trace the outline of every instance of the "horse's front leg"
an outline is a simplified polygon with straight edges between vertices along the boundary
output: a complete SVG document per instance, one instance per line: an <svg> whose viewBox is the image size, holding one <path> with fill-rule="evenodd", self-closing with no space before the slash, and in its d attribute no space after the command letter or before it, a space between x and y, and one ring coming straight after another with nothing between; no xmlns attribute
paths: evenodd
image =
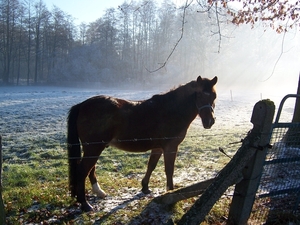
<svg viewBox="0 0 300 225"><path fill-rule="evenodd" d="M173 178L174 171L175 159L176 159L178 146L177 146L173 148L168 148L164 150L164 158L165 170L167 181L166 188L167 192L168 190L172 190L174 189Z"/></svg>
<svg viewBox="0 0 300 225"><path fill-rule="evenodd" d="M159 159L160 158L162 153L162 149L158 148L156 149L152 149L151 154L149 158L148 164L147 166L147 170L145 175L143 179L142 180L142 191L144 194L148 194L152 191L150 191L148 186L150 178L151 175L154 169L155 169Z"/></svg>
<svg viewBox="0 0 300 225"><path fill-rule="evenodd" d="M106 197L106 193L102 190L98 182L96 177L95 168L97 166L94 166L90 172L89 174L89 178L92 186L92 192L96 194L97 196L101 198L105 198Z"/></svg>

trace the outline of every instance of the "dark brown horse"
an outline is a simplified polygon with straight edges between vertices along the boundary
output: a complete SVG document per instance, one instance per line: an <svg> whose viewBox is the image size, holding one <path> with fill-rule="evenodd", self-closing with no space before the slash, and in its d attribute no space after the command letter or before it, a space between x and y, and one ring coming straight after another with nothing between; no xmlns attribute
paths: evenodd
<svg viewBox="0 0 300 225"><path fill-rule="evenodd" d="M93 97L72 107L69 112L68 121L68 134L67 136L68 146L70 191L72 196L77 196L77 200L81 205L82 210L87 211L93 210L92 206L86 201L85 192L85 179L88 176L92 185L93 192L103 199L107 194L100 188L95 175L95 165L99 156L106 146L113 146L126 151L135 152L143 152L148 150L152 150L146 173L142 181L142 193L150 193L148 186L149 180L152 172L155 168L162 152L164 156L165 171L167 179L167 190L173 190L173 180L174 164L179 144L183 141L190 123L194 120L197 114L201 117L204 128L209 129L215 123L214 114L214 102L216 98L216 94L214 86L217 82L217 76L210 80L199 76L196 81L192 81L165 94L155 95L148 100L136 102L110 97L102 96ZM83 156L81 156L81 145L83 152Z"/></svg>

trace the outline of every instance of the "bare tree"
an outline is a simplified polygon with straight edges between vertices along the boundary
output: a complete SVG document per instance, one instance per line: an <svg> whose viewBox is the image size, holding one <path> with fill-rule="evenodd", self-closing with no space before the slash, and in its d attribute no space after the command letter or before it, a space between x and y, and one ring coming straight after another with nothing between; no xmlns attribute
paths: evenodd
<svg viewBox="0 0 300 225"><path fill-rule="evenodd" d="M38 81L39 68L41 68L41 60L42 52L43 50L41 45L43 36L41 35L43 34L42 29L44 28L45 24L48 20L49 16L49 12L47 10L45 4L41 1L43 0L39 0L34 6L35 11L34 24L34 29L35 49L34 48L35 54L34 76L34 83L37 83ZM40 72L41 74L41 69Z"/></svg>
<svg viewBox="0 0 300 225"><path fill-rule="evenodd" d="M33 27L32 20L32 5L31 0L27 0L25 1L26 7L26 16L25 21L27 33L27 56L26 60L27 66L27 85L29 85L30 81L30 71L31 59L32 41L32 31Z"/></svg>
<svg viewBox="0 0 300 225"><path fill-rule="evenodd" d="M8 84L10 80L10 77L12 74L13 54L15 53L16 45L15 40L16 42L17 30L16 23L18 16L19 1L17 0L6 0L1 2L1 24L3 28L1 48L1 51L3 59L3 83Z"/></svg>
<svg viewBox="0 0 300 225"><path fill-rule="evenodd" d="M79 33L80 37L81 45L85 45L86 44L87 32L88 27L86 23L81 23L79 26Z"/></svg>
<svg viewBox="0 0 300 225"><path fill-rule="evenodd" d="M17 73L17 80L16 82L18 86L19 84L21 74L21 70L22 58L24 58L24 53L25 39L23 23L24 19L24 13L25 9L22 4L21 6L20 4L20 12L18 20L18 25L17 30L18 28L17 47L17 55L16 59Z"/></svg>

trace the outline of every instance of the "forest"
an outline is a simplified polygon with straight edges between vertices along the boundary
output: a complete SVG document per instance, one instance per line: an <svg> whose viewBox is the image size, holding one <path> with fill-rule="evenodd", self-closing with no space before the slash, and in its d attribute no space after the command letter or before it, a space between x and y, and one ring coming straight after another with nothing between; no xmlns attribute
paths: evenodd
<svg viewBox="0 0 300 225"><path fill-rule="evenodd" d="M208 77L223 76L219 81L225 83L228 87L243 78L241 83L249 85L249 81L257 80L261 81L270 76L271 72L281 71L280 64L287 74L287 68L294 68L295 62L292 50L297 52L299 43L293 32L279 35L274 32L270 35L265 28L254 29L246 25L242 28L234 24L224 7L211 7L208 1L203 0L191 1L192 4L178 6L170 0L165 0L159 4L154 0L137 0L124 3L117 8L108 8L99 19L88 24L84 23L76 24L73 17L55 6L49 10L43 0L0 0L0 84L21 85L49 84L54 85L93 85L116 86L120 84L137 85L158 84L162 86L165 81L176 84L191 80L200 75ZM285 49L281 46L284 34L285 39ZM279 64L274 65L280 55Z"/></svg>
<svg viewBox="0 0 300 225"><path fill-rule="evenodd" d="M135 81L146 83L159 76L163 76L167 72L174 71L178 74L184 73L188 75L190 71L200 67L199 61L205 62L207 52L218 51L218 43L209 37L218 32L214 22L217 14L200 12L201 4L196 4L179 7L170 1L166 0L160 5L153 0L147 1L143 0L133 1L129 4L125 2L117 8L110 8L105 11L102 17L89 24L82 23L77 26L74 22L74 18L55 6L50 11L42 0L0 0L0 83L19 85L70 83L99 83L107 85L118 83L131 83ZM172 60L166 60L172 55ZM194 58L201 59L195 62Z"/></svg>

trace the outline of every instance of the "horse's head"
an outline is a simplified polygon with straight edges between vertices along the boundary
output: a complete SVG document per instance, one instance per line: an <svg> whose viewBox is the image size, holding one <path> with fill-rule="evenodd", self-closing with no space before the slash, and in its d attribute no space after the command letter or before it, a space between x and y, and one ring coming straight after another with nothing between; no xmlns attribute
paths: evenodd
<svg viewBox="0 0 300 225"><path fill-rule="evenodd" d="M197 109L198 109L198 113L202 120L203 128L207 129L211 128L214 123L215 123L214 110L215 105L214 102L216 98L216 92L214 86L217 82L218 78L216 76L211 80L210 80L206 78L201 78L201 76L200 75L197 79L196 105Z"/></svg>

